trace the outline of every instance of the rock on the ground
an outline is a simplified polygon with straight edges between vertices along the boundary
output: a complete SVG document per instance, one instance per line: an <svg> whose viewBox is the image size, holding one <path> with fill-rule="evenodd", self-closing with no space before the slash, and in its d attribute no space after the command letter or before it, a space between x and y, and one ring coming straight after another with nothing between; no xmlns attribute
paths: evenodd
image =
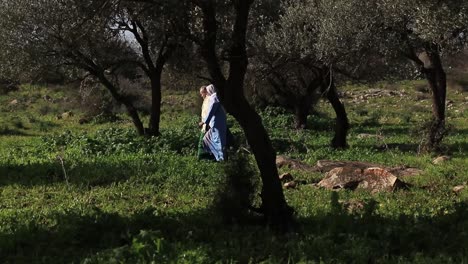
<svg viewBox="0 0 468 264"><path fill-rule="evenodd" d="M399 166L401 167L397 167L389 168L388 171L395 175L395 176L401 178L399 177L415 176L421 174L423 171L419 169L405 166Z"/></svg>
<svg viewBox="0 0 468 264"><path fill-rule="evenodd" d="M441 164L451 159L450 158L449 156L440 156L436 158L432 161L432 163L438 165L436 164Z"/></svg>
<svg viewBox="0 0 468 264"><path fill-rule="evenodd" d="M460 185L453 187L452 191L456 193L458 193L462 191L462 190L466 188L466 186L464 185Z"/></svg>
<svg viewBox="0 0 468 264"><path fill-rule="evenodd" d="M318 160L316 166L321 172L327 172L335 168L342 167L353 167L357 169L363 169L371 167L379 167L379 165L377 164L364 162L354 161L340 161L322 160Z"/></svg>
<svg viewBox="0 0 468 264"><path fill-rule="evenodd" d="M292 181L286 183L282 186L285 187L287 189L291 189L296 188L298 184L296 183L298 182Z"/></svg>
<svg viewBox="0 0 468 264"><path fill-rule="evenodd" d="M383 136L382 135L374 134L362 133L355 136L359 139L365 139L370 138L383 139Z"/></svg>
<svg viewBox="0 0 468 264"><path fill-rule="evenodd" d="M322 160L318 160L316 166L317 170L321 172L328 172L335 168L344 167L351 167L363 170L368 168L377 167L382 168L388 171L398 177L413 176L420 174L422 170L406 166L390 167L386 167L379 164L365 162L353 161L340 161Z"/></svg>
<svg viewBox="0 0 468 264"><path fill-rule="evenodd" d="M387 170L379 167L374 167L363 169L350 166L345 167L339 167L333 169L326 174L323 180L318 183L318 186L328 189L334 190L337 189L352 189L350 190L361 189L368 190L372 192L387 191L392 191L406 185L394 175Z"/></svg>
<svg viewBox="0 0 468 264"><path fill-rule="evenodd" d="M284 173L280 175L279 176L280 181L291 181L293 180L293 176L289 173Z"/></svg>
<svg viewBox="0 0 468 264"><path fill-rule="evenodd" d="M73 116L73 113L69 111L67 112L65 112L61 114L61 118L64 119L65 119L69 118Z"/></svg>
<svg viewBox="0 0 468 264"><path fill-rule="evenodd" d="M314 171L316 170L314 166L309 165L298 160L289 158L285 156L280 156L282 155L278 156L277 155L276 162L277 167L281 168L282 167L286 167L292 169L298 169L303 170Z"/></svg>

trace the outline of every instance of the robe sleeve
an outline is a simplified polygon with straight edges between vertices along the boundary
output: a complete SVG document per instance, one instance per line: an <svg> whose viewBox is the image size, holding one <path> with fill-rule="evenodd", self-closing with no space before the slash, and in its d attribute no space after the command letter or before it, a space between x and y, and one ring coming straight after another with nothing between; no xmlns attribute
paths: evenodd
<svg viewBox="0 0 468 264"><path fill-rule="evenodd" d="M212 120L210 119L215 115L217 111L220 106L220 102L214 98L210 98L210 100L208 108L208 114L203 121L206 124L210 124L208 123Z"/></svg>

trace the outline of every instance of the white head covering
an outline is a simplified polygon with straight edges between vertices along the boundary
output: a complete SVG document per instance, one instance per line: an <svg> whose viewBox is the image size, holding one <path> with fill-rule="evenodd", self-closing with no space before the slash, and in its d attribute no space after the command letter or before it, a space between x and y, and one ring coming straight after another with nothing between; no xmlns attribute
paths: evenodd
<svg viewBox="0 0 468 264"><path fill-rule="evenodd" d="M216 90L213 84L211 84L206 87L207 95L210 96L216 93Z"/></svg>

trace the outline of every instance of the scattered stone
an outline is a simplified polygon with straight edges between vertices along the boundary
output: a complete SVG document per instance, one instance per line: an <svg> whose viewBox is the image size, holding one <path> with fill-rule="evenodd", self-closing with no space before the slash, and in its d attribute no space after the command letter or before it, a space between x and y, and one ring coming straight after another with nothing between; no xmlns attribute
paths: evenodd
<svg viewBox="0 0 468 264"><path fill-rule="evenodd" d="M440 156L438 157L432 161L432 163L438 165L436 164L441 164L451 159L450 158L449 156Z"/></svg>
<svg viewBox="0 0 468 264"><path fill-rule="evenodd" d="M280 181L291 181L293 180L293 176L289 173L284 173L279 176Z"/></svg>
<svg viewBox="0 0 468 264"><path fill-rule="evenodd" d="M403 166L398 167L390 168L387 170L399 178L402 177L415 176L421 174L423 171L419 169L411 167Z"/></svg>
<svg viewBox="0 0 468 264"><path fill-rule="evenodd" d="M277 156L276 163L279 168L286 166L289 168L315 172L320 172L325 173L330 171L335 168L344 167L351 167L362 170L369 168L375 167L379 167L387 170L398 177L413 176L420 174L422 170L415 168L406 166L392 167L388 167L373 163L354 161L342 161L322 160L318 160L315 166L311 166L300 161L283 156Z"/></svg>
<svg viewBox="0 0 468 264"><path fill-rule="evenodd" d="M396 189L401 188L407 185L397 178L397 177L387 170L382 168L375 167L373 168L369 168L364 170L363 174L364 178L361 183L360 186L365 189L368 189L372 191L381 191L385 190L392 191Z"/></svg>
<svg viewBox="0 0 468 264"><path fill-rule="evenodd" d="M325 177L317 185L324 188L329 189L343 189L341 188L355 189L359 182L355 175L360 175L363 170L350 167L339 167L333 169L325 174Z"/></svg>
<svg viewBox="0 0 468 264"><path fill-rule="evenodd" d="M358 134L356 137L359 139L361 139L372 138L383 139L383 136L375 134L374 134L360 133L362 134Z"/></svg>
<svg viewBox="0 0 468 264"><path fill-rule="evenodd" d="M328 172L335 168L342 167L353 168L362 170L363 169L371 167L379 167L380 165L372 163L353 161L339 161L323 160L319 160L316 165L317 169L321 172Z"/></svg>
<svg viewBox="0 0 468 264"><path fill-rule="evenodd" d="M16 99L12 100L9 104L10 105L17 105L18 104L18 100Z"/></svg>
<svg viewBox="0 0 468 264"><path fill-rule="evenodd" d="M65 112L61 114L61 118L63 119L67 119L73 116L74 114L72 112L68 111L69 112Z"/></svg>
<svg viewBox="0 0 468 264"><path fill-rule="evenodd" d="M297 187L297 182L293 181L291 181L286 183L282 186L285 187L287 189L293 189Z"/></svg>
<svg viewBox="0 0 468 264"><path fill-rule="evenodd" d="M318 183L318 186L331 190L340 189L348 189L352 190L361 189L368 190L372 192L387 191L391 191L406 186L405 184L394 175L385 169L377 167L362 169L355 167L339 167L333 169L326 174L323 180Z"/></svg>
<svg viewBox="0 0 468 264"><path fill-rule="evenodd" d="M288 166L288 168L303 170L308 171L326 173L324 178L314 186L330 189L364 189L372 192L385 191L391 191L399 188L409 186L398 178L400 177L414 176L421 174L422 170L406 166L388 167L373 163L354 161L344 161L318 160L316 166L312 166L284 156L278 156L276 162L279 167ZM306 184L306 182L296 181L291 185ZM284 184L284 187L289 188L290 182ZM287 177L284 173L280 178Z"/></svg>
<svg viewBox="0 0 468 264"><path fill-rule="evenodd" d="M464 185L460 185L453 187L452 191L456 193L458 193L462 191L464 189L465 189L466 186Z"/></svg>
<svg viewBox="0 0 468 264"><path fill-rule="evenodd" d="M299 169L309 171L314 171L316 170L314 166L311 166L298 160L292 159L285 156L277 156L276 161L276 163L277 167L281 168L282 167L286 167L292 169Z"/></svg>

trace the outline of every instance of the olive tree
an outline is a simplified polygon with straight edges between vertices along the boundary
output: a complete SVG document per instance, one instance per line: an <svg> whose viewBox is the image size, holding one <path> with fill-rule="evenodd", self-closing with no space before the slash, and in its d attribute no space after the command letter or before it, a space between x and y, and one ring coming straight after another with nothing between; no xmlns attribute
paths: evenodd
<svg viewBox="0 0 468 264"><path fill-rule="evenodd" d="M305 127L307 116L312 105L318 95L324 95L331 104L336 114L335 136L332 141L332 146L336 148L343 148L347 146L346 137L349 124L344 105L340 102L335 85L334 71L335 65L331 62L323 59L319 54L316 48L319 36L319 21L318 8L309 1L283 1L281 7L281 14L277 20L265 26L265 34L259 35L256 48L262 56L258 56L256 62L260 67L262 74L268 81L275 92L282 94L281 98L285 98L288 105L293 108L296 118L296 128Z"/></svg>
<svg viewBox="0 0 468 264"><path fill-rule="evenodd" d="M447 86L446 75L442 61L444 55L460 51L465 44L468 31L468 1L438 1L434 0L426 1L409 1L405 0L391 1L380 0L377 9L382 20L382 30L380 39L386 39L394 42L387 46L394 49L402 56L414 62L420 72L425 78L432 93L432 120L427 139L424 145L426 150L437 150L445 134L446 100Z"/></svg>
<svg viewBox="0 0 468 264"><path fill-rule="evenodd" d="M372 60L386 66L388 75L398 72L397 68L401 71L408 71L408 67L402 67L401 59L409 59L426 79L432 93L432 122L425 146L429 150L436 150L445 133L445 116L446 76L442 63L441 57L446 54L457 52L465 43L468 24L468 5L467 1L407 0L348 1L343 0L323 1L306 0L295 3L303 7L296 9L290 9L296 12L286 13L287 17L303 17L297 14L309 14L312 19L305 19L294 25L305 32L298 37L305 40L292 43L304 55L311 51L316 53L319 59L328 63L353 69L368 65ZM316 37L310 39L311 34Z"/></svg>
<svg viewBox="0 0 468 264"><path fill-rule="evenodd" d="M290 225L293 210L286 203L275 162L276 156L267 132L263 126L261 118L247 100L244 94L244 82L248 64L247 46L249 38L249 27L263 19L250 19L251 8L256 5L254 0L227 0L223 1L211 0L188 0L183 2L187 4L186 14L189 19L185 34L192 42L198 46L198 52L205 62L210 81L215 85L221 102L228 113L234 116L244 131L248 142L255 157L263 184L261 193L262 205L259 211L263 213L267 222L276 227L284 229ZM141 2L157 4L157 0L127 0L131 2Z"/></svg>
<svg viewBox="0 0 468 264"><path fill-rule="evenodd" d="M131 99L120 91L116 71L126 62L134 60L139 56L122 37L119 31L112 25L113 9L112 2L106 1L72 1L50 0L31 1L27 0L19 1L3 0L1 4L0 11L4 17L9 17L13 19L2 19L0 27L5 38L4 44L9 50L2 53L16 54L29 60L17 60L14 66L19 69L26 69L30 66L57 66L64 65L82 70L96 78L111 94L116 101L124 105L140 136L144 134L144 128L138 113Z"/></svg>
<svg viewBox="0 0 468 264"><path fill-rule="evenodd" d="M161 98L161 76L164 66L180 40L176 32L183 20L178 15L178 5L172 1L162 0L157 1L158 5L150 5L142 3L131 3L109 0L66 1L62 0L19 1L3 0L0 9L2 16L12 18L1 21L1 30L5 39L1 55L9 63L0 67L12 75L14 69L22 71L36 67L50 68L66 66L80 69L95 77L111 94L116 101L124 105L140 135L159 135L159 129ZM120 89L118 74L122 67L140 67L149 80L152 94L149 127L145 129L132 98ZM125 38L126 34L133 35L132 42Z"/></svg>
<svg viewBox="0 0 468 264"><path fill-rule="evenodd" d="M247 49L249 20L249 15L254 0L246 0L219 1L211 0L192 0L193 6L191 15L192 21L190 30L192 39L199 47L200 54L206 62L207 68L213 82L217 89L221 102L227 111L237 120L244 131L248 142L255 157L263 184L261 195L262 203L261 210L269 223L280 228L285 228L291 223L292 209L287 205L279 179L275 162L276 156L267 132L263 126L261 118L252 106L247 101L244 94L244 84L248 63ZM223 15L222 11L228 10L228 15ZM223 67L225 62L228 67Z"/></svg>
<svg viewBox="0 0 468 264"><path fill-rule="evenodd" d="M138 64L144 72L150 81L151 87L151 105L149 127L145 134L152 135L158 135L159 131L161 100L161 78L164 67L177 48L182 45L185 41L181 33L186 22L184 3L175 1L165 0L158 0L151 3L142 3L127 1L116 1L119 5L116 11L114 23L119 27L117 28L132 35L141 56Z"/></svg>

